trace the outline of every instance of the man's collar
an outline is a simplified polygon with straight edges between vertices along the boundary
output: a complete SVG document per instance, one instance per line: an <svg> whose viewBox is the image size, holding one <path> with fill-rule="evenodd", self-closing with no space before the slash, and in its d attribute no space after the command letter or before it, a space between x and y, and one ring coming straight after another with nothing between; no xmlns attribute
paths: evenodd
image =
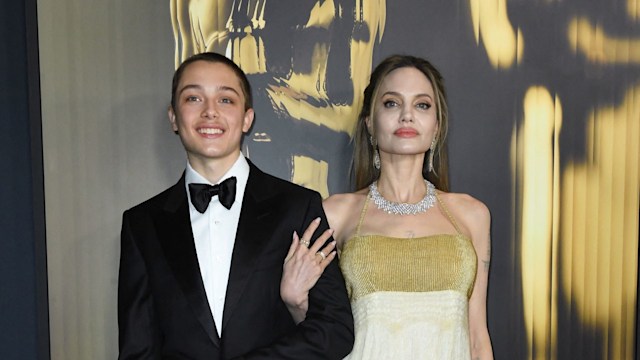
<svg viewBox="0 0 640 360"><path fill-rule="evenodd" d="M221 177L217 183L220 183L228 178L233 176L237 177L239 182L246 183L249 173L249 165L246 158L241 152L238 157L238 158L229 170ZM191 183L200 183L214 185L208 180L194 169L187 160L187 164L185 174L185 183L187 186Z"/></svg>

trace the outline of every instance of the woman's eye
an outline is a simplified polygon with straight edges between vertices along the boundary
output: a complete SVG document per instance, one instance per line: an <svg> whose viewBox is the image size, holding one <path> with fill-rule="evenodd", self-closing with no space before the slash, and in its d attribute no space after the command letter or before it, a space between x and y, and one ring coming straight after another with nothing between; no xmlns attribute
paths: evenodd
<svg viewBox="0 0 640 360"><path fill-rule="evenodd" d="M222 97L221 102L227 104L232 104L233 102L233 100L228 98L223 98Z"/></svg>
<svg viewBox="0 0 640 360"><path fill-rule="evenodd" d="M200 99L196 96L187 96L185 100L188 102L194 102L199 100Z"/></svg>
<svg viewBox="0 0 640 360"><path fill-rule="evenodd" d="M431 104L427 103L420 103L416 106L419 108L423 110L429 110L427 109L431 108Z"/></svg>
<svg viewBox="0 0 640 360"><path fill-rule="evenodd" d="M385 108L391 108L397 106L397 104L395 101L391 100L388 100L383 103L383 104Z"/></svg>

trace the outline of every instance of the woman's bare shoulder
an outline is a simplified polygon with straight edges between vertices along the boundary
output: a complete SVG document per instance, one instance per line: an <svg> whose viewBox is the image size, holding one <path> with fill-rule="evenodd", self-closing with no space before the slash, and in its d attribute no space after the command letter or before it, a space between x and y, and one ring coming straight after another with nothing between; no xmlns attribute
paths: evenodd
<svg viewBox="0 0 640 360"><path fill-rule="evenodd" d="M488 215L489 211L486 205L481 201L468 194L462 193L439 192L438 194L442 201L446 203L451 209L457 212L470 213L474 215L480 215L484 213Z"/></svg>
<svg viewBox="0 0 640 360"><path fill-rule="evenodd" d="M323 205L327 214L336 215L347 213L349 213L356 207L360 207L367 195L366 191L361 190L356 192L350 193L346 193L336 194L332 195L323 201Z"/></svg>
<svg viewBox="0 0 640 360"><path fill-rule="evenodd" d="M489 226L490 222L490 212L487 206L481 201L467 194L461 193L453 193L439 192L438 196L445 205L453 217L459 222L462 227L472 234L484 232Z"/></svg>
<svg viewBox="0 0 640 360"><path fill-rule="evenodd" d="M352 232L354 226L357 221L357 217L367 197L367 189L351 193L345 193L332 195L323 201L323 206L329 222L330 227L335 231L334 236L339 243Z"/></svg>

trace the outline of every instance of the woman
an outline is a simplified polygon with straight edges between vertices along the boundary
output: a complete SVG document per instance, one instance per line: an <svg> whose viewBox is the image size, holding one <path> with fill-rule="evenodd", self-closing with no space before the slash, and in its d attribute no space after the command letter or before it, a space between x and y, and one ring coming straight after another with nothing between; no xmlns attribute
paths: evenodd
<svg viewBox="0 0 640 360"><path fill-rule="evenodd" d="M335 257L334 242L319 250L332 233L340 253L340 264L350 297L355 323L355 344L349 359L493 359L492 349L486 323L486 300L490 253L490 213L484 204L468 195L448 193L446 160L444 151L448 116L445 92L441 74L426 60L410 56L391 56L383 61L372 73L356 128L354 165L357 192L330 196L323 204L332 230L325 233L311 247L306 248L318 223L313 223L299 241L295 234L290 253L285 262L281 293L297 322L304 319L307 293L326 264Z"/></svg>

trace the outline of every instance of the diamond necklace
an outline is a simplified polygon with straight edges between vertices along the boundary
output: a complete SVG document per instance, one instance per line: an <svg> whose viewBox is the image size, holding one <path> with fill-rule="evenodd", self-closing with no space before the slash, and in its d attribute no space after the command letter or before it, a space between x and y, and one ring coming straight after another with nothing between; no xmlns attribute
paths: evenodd
<svg viewBox="0 0 640 360"><path fill-rule="evenodd" d="M383 197L379 192L377 186L377 182L373 182L369 187L371 197L378 208L390 214L399 215L414 215L425 212L430 208L434 206L436 201L436 195L435 186L427 180L424 180L427 188L426 194L422 200L415 204L391 202Z"/></svg>

